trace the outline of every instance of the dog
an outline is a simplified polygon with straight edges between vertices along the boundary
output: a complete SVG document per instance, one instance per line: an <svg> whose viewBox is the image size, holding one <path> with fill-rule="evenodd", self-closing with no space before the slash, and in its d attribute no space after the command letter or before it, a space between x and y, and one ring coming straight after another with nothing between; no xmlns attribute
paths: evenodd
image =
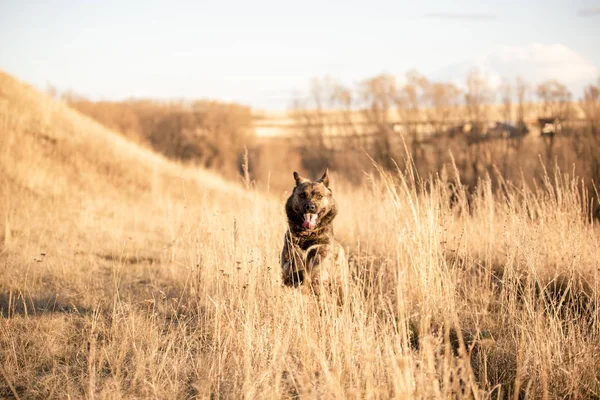
<svg viewBox="0 0 600 400"><path fill-rule="evenodd" d="M307 179L294 172L295 187L286 202L285 208L288 224L288 229L285 234L283 248L281 256L282 280L285 286L295 287L305 285L317 292L322 285L331 285L332 281L342 279L345 274L346 257L343 247L335 240L332 223L338 212L337 205L333 197L327 169L322 177L315 181Z"/></svg>

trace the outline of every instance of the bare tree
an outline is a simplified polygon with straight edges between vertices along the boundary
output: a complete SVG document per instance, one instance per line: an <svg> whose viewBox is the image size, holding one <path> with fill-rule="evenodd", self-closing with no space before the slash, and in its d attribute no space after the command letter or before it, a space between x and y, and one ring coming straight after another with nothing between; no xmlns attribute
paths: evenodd
<svg viewBox="0 0 600 400"><path fill-rule="evenodd" d="M300 147L303 166L309 173L315 174L327 167L334 168L334 151L340 150L344 147L348 147L343 138L351 137L354 145L354 141L358 135L354 116L354 98L351 91L337 80L329 76L321 78L314 78L311 83L308 97L303 99L298 98L294 101L292 116L300 130L301 143Z"/></svg>
<svg viewBox="0 0 600 400"><path fill-rule="evenodd" d="M356 123L354 105L355 107L355 99L351 89L336 81L333 84L331 88L331 96L332 108L336 111L333 115L333 122L336 127L336 135L344 140L351 139L352 145L356 145L361 146L360 142L356 142L359 132Z"/></svg>
<svg viewBox="0 0 600 400"><path fill-rule="evenodd" d="M578 158L582 163L592 182L600 183L600 76L597 83L588 85L584 90L584 95L579 104L585 116L586 124L583 128L578 130L578 134L571 137L572 144Z"/></svg>
<svg viewBox="0 0 600 400"><path fill-rule="evenodd" d="M570 102L572 96L566 85L561 83L556 80L549 80L539 84L536 89L537 95L542 102L542 111L544 115L539 121L546 148L546 159L548 163L552 162L554 153L555 140L556 134L563 131L563 124L567 119L571 112L571 106Z"/></svg>
<svg viewBox="0 0 600 400"><path fill-rule="evenodd" d="M401 87L396 96L396 110L399 120L399 124L397 126L402 134L406 133L410 142L412 159L415 166L419 165L420 153L422 149L420 145L420 128L422 125L421 116L430 86L430 82L426 77L415 70L411 70L406 75L406 83Z"/></svg>
<svg viewBox="0 0 600 400"><path fill-rule="evenodd" d="M527 109L526 101L530 88L529 84L521 77L517 77L516 80L515 88L517 103L517 118L516 118L518 126L525 126L525 121Z"/></svg>
<svg viewBox="0 0 600 400"><path fill-rule="evenodd" d="M466 143L468 147L466 165L470 164L470 168L472 173L470 177L471 185L475 185L479 178L492 164L491 153L487 146L483 146L483 142L486 138L487 128L487 122L489 121L490 105L494 100L495 94L491 89L487 80L477 69L473 69L468 73L466 81L466 91L464 95L468 124L464 126L463 131L466 131Z"/></svg>
<svg viewBox="0 0 600 400"><path fill-rule="evenodd" d="M489 119L489 106L494 100L494 93L491 89L487 80L477 69L473 69L468 73L466 82L465 103L467 109L467 113L469 121L473 125L476 132L481 130L483 126Z"/></svg>
<svg viewBox="0 0 600 400"><path fill-rule="evenodd" d="M370 129L372 129L373 143L373 158L385 167L391 169L395 166L393 161L395 154L392 141L394 130L393 132L391 113L393 104L396 104L396 81L393 75L386 74L382 74L368 79L362 82L359 87L361 100L363 107L363 114Z"/></svg>
<svg viewBox="0 0 600 400"><path fill-rule="evenodd" d="M536 89L537 95L542 102L542 110L546 118L551 118L560 121L565 121L571 112L571 101L572 95L567 86L555 80L548 80L538 85Z"/></svg>
<svg viewBox="0 0 600 400"><path fill-rule="evenodd" d="M390 116L390 112L395 102L396 92L396 81L393 75L385 74L380 74L380 75L364 80L360 86L361 98L365 106L364 113L369 121L379 125L386 125L391 121Z"/></svg>
<svg viewBox="0 0 600 400"><path fill-rule="evenodd" d="M505 78L499 88L502 99L502 108L501 113L503 121L508 123L512 121L512 109L513 89L510 83L511 82L506 79Z"/></svg>
<svg viewBox="0 0 600 400"><path fill-rule="evenodd" d="M596 85L592 84L588 85L584 90L584 97L580 101L580 106L583 111L591 132L594 137L600 135L600 76L597 81Z"/></svg>
<svg viewBox="0 0 600 400"><path fill-rule="evenodd" d="M430 125L434 134L440 134L446 130L455 118L460 102L461 91L456 85L449 83L436 82L430 84L426 96L426 115Z"/></svg>

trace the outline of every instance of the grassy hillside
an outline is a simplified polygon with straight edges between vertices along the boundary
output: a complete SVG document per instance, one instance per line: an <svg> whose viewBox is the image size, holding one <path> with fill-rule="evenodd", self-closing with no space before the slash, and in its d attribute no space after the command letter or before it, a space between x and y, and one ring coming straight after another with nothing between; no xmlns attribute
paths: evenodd
<svg viewBox="0 0 600 400"><path fill-rule="evenodd" d="M460 187L451 192L443 176L414 186L411 171L366 176L360 189L332 177L332 187L341 207L335 230L351 254L352 282L342 305L326 293L318 299L304 291L281 288L278 259L285 225L282 206L286 193L262 193L225 181L207 171L181 166L139 147L72 110L8 76L0 75L0 384L0 397L103 398L435 398L600 397L600 326L598 308L599 231L588 217L587 200L577 179L557 173L536 187L506 185L502 194L492 194L489 181L482 181L475 195L469 199Z"/></svg>

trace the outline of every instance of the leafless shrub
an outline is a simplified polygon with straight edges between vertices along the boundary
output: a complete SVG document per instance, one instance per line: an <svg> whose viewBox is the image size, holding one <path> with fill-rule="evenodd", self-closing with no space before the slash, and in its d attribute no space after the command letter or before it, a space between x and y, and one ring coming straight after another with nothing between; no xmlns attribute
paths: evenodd
<svg viewBox="0 0 600 400"><path fill-rule="evenodd" d="M237 160L244 147L252 145L254 138L252 123L252 114L250 108L236 104L207 101L185 102L181 101L163 102L148 100L132 100L121 102L110 102L106 101L94 102L71 93L62 96L72 107L138 143L150 146L169 158L191 162L221 171L229 175L234 174L237 169Z"/></svg>

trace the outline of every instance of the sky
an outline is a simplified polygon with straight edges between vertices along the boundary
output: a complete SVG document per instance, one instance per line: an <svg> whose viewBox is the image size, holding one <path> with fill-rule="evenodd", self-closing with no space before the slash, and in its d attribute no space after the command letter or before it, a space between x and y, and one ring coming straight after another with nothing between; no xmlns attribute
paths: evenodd
<svg viewBox="0 0 600 400"><path fill-rule="evenodd" d="M457 80L471 64L489 69L491 74L523 74L534 77L552 73L567 80L572 79L576 89L579 81L594 80L600 65L600 1L482 1L456 0L451 2L374 0L287 1L279 0L166 1L0 0L0 69L42 89L51 84L61 91L70 90L95 100L117 100L135 97L166 99L190 99L207 98L244 103L260 109L283 109L290 106L295 95L307 89L312 78L330 75L349 85L383 72L401 75L412 68L438 79Z"/></svg>

